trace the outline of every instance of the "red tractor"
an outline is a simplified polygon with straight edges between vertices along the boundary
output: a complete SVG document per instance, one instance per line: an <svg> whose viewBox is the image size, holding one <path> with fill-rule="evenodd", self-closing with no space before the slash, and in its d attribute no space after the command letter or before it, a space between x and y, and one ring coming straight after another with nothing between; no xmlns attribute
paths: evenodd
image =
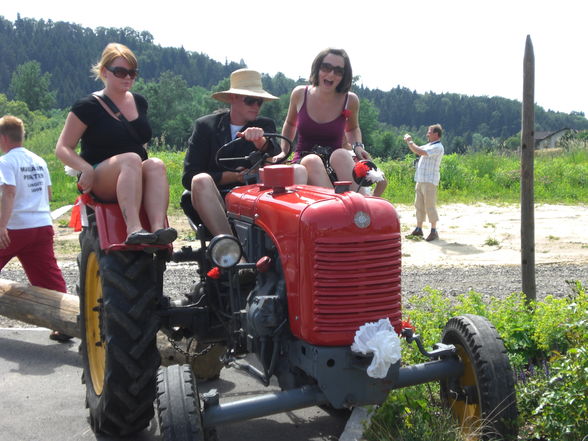
<svg viewBox="0 0 588 441"><path fill-rule="evenodd" d="M294 184L291 166L275 165L260 169L260 182L236 188L226 195L227 213L235 234L212 237L192 214L188 195L182 202L198 232L199 248L185 247L174 253L170 247L124 246L125 228L117 205L88 202L88 221L81 234L80 280L79 284L83 366L92 430L116 436L133 434L147 427L154 414L156 400L163 440L213 440L218 425L316 405L329 406L336 409L382 403L392 389L439 380L443 400L466 429L504 439L515 438L517 414L513 374L500 336L485 318L469 315L452 318L446 325L441 342L427 352L416 334L401 324L401 237L399 220L392 203L350 191L348 182L337 183L334 190ZM161 329L172 340L195 337L202 348L217 344L227 348L221 359L224 366L244 369L266 386L274 376L283 392L222 404L214 391L202 394L189 364L161 368L155 334ZM350 350L357 330L364 324L386 319L397 333L415 344L428 361L417 365L403 365L401 360L391 364L383 378L370 377L366 371L373 356ZM164 272L168 261L195 262L190 293L180 300L168 298L163 291ZM248 158L254 169L267 155ZM248 363L246 356L255 357L260 368Z"/></svg>

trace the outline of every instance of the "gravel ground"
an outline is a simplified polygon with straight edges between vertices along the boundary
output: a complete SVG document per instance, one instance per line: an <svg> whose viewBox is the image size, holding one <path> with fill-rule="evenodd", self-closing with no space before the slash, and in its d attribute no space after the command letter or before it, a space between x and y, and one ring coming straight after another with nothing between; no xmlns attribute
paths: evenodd
<svg viewBox="0 0 588 441"><path fill-rule="evenodd" d="M407 266L403 268L402 289L404 302L410 302L410 297L421 294L426 286L440 290L449 296L456 296L467 292L471 289L488 296L502 297L522 289L521 270L518 265L483 265L461 266L431 266ZM536 265L537 298L542 300L546 295L565 296L571 292L566 280L580 280L584 285L588 285L588 265L582 264L555 263ZM169 263L165 276L164 292L171 297L176 297L189 290L194 277L195 271L190 264L181 264ZM72 261L60 263L67 285L69 293L74 293L78 275L76 263ZM2 270L0 277L22 283L28 283L25 275L20 266L11 264ZM0 316L0 327L22 327L31 325L16 321Z"/></svg>

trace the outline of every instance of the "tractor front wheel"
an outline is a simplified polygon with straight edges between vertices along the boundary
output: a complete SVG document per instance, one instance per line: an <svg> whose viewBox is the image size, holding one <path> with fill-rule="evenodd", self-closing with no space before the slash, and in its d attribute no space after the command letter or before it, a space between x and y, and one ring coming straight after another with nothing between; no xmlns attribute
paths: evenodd
<svg viewBox="0 0 588 441"><path fill-rule="evenodd" d="M195 381L190 365L174 365L160 368L157 381L157 404L160 428L163 441L203 441L207 439L202 425L200 403L196 381Z"/></svg>
<svg viewBox="0 0 588 441"><path fill-rule="evenodd" d="M463 315L449 320L443 332L442 342L456 346L457 356L464 366L463 374L459 377L441 381L441 396L442 400L459 422L462 430L467 436L482 439L499 439L503 440L516 439L517 431L517 409L513 374L503 342L493 325L486 318L475 315Z"/></svg>

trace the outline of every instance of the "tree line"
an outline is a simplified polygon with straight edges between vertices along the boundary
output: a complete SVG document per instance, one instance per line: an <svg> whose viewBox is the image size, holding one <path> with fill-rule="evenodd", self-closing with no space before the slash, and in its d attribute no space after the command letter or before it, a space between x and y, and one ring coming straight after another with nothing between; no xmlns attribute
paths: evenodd
<svg viewBox="0 0 588 441"><path fill-rule="evenodd" d="M150 105L149 117L154 129L154 144L162 148L184 150L194 119L218 109L222 104L210 98L211 91L228 89L230 72L246 65L244 61L219 63L205 54L187 51L182 48L162 47L153 43L153 36L147 31L138 32L130 28L85 28L76 24L31 19L18 17L14 23L0 16L0 94L0 111L4 102L23 102L31 110L49 114L68 109L76 100L100 88L101 84L90 75L90 68L97 60L104 46L113 41L125 44L135 52L139 60L140 74L134 90L146 96ZM489 149L507 148L516 149L519 143L521 105L519 101L499 97L471 96L449 93L436 94L432 92L421 94L399 86L387 92L355 85L353 89L361 99L360 124L365 141L374 155L384 158L401 158L407 153L402 137L405 131L415 132L417 141L424 142L427 125L438 122L445 127L444 144L448 152L464 152L473 146ZM264 105L262 113L274 119L279 126L284 122L291 90L295 85L305 83L304 79L293 80L278 72L274 77L262 73L263 87L281 99ZM564 113L549 111L536 107L536 131L567 129L588 130L588 121L581 112Z"/></svg>
<svg viewBox="0 0 588 441"><path fill-rule="evenodd" d="M0 92L7 92L14 71L18 66L33 60L39 63L42 71L50 74L52 87L56 92L56 105L60 108L68 107L77 99L96 89L98 84L90 74L91 65L95 64L105 46L111 42L117 42L127 45L135 52L139 60L141 76L147 81L156 79L164 72L169 70L184 77L190 86L198 85L209 88L238 68L245 67L243 63L222 63L212 60L205 54L187 51L182 48L162 47L153 43L153 36L147 31L138 32L130 28L101 28L93 29L70 23L58 21L23 18L18 15L15 23L0 17Z"/></svg>

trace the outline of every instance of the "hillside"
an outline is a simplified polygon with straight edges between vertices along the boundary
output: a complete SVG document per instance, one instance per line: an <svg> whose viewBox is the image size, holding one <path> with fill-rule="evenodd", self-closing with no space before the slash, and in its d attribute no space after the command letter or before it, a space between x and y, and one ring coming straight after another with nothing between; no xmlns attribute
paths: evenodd
<svg viewBox="0 0 588 441"><path fill-rule="evenodd" d="M205 54L187 51L183 48L162 47L153 43L153 37L149 32L130 29L101 28L93 29L66 22L57 22L18 17L14 23L0 16L0 93L14 100L10 86L15 72L19 66L32 61L39 63L41 73L48 78L50 90L54 92L55 106L61 109L67 108L77 99L97 89L99 85L90 75L90 67L107 42L118 41L128 46L138 55L140 66L140 83L149 84L156 82L179 85L187 91L191 88L201 88L190 95L202 95L225 80L234 69L245 67L244 63L220 63ZM426 125L441 122L447 131L444 140L450 151L460 151L467 146L475 145L503 146L510 137L510 149L516 141L521 119L521 105L519 101L500 97L468 96L451 93L438 94L431 92L423 94L400 86L388 91L358 87L354 88L362 100L360 122L367 143L381 146L378 153L387 154L395 148L403 149L402 143L394 137L407 130L420 134L423 139ZM569 114L549 111L536 107L536 131L553 131L565 128L588 131L588 121L582 113ZM264 73L264 87L281 98L280 102L264 106L264 112L281 124L284 118L289 94L296 82L279 73L272 77ZM150 89L139 84L138 90L145 91ZM192 104L183 107L195 109ZM183 119L191 120L196 114ZM185 92L180 98L187 99Z"/></svg>
<svg viewBox="0 0 588 441"><path fill-rule="evenodd" d="M16 67L28 61L35 60L40 63L42 72L47 72L51 74L53 88L57 90L57 105L61 108L67 107L78 98L96 89L98 83L90 76L90 66L95 63L103 48L110 42L120 42L131 48L138 56L141 68L141 76L145 81L156 80L163 72L170 71L185 78L189 86L211 87L226 77L234 70L244 66L236 63L223 64L211 59L205 54L186 51L182 48L162 47L153 43L153 36L148 32L139 32L132 29L98 28L94 30L76 24L21 18L13 22L0 17L0 92L7 94L12 75Z"/></svg>

